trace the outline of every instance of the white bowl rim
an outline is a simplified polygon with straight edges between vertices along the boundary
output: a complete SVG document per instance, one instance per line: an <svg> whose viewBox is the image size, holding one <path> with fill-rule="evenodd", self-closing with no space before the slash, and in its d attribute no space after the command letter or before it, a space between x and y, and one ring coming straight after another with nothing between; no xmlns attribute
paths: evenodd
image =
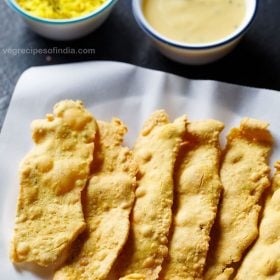
<svg viewBox="0 0 280 280"><path fill-rule="evenodd" d="M7 4L15 11L21 15L31 20L42 23L51 24L55 24L59 25L76 23L84 21L90 18L92 18L100 14L106 10L108 8L117 2L119 0L108 0L102 5L97 9L91 12L90 13L80 17L69 19L51 19L34 16L26 11L17 4L15 0L6 0Z"/></svg>
<svg viewBox="0 0 280 280"><path fill-rule="evenodd" d="M197 50L202 50L216 48L230 43L241 36L249 29L256 17L259 4L259 0L255 0L255 5L251 15L250 15L248 20L244 26L238 32L228 36L224 39L218 40L215 42L203 44L194 44L182 43L178 41L172 40L162 35L153 28L148 22L143 14L142 9L140 6L140 0L132 0L132 7L134 16L137 22L142 29L144 31L151 37L156 39L161 42L173 47L184 49Z"/></svg>

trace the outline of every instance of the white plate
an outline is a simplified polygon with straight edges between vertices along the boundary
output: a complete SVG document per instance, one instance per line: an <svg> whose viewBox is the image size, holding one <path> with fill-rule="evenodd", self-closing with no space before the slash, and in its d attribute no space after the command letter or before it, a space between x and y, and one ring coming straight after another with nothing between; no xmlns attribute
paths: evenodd
<svg viewBox="0 0 280 280"><path fill-rule="evenodd" d="M121 118L129 127L129 132L126 141L131 147L143 122L155 109L162 108L166 109L172 119L185 113L192 119L217 118L226 124L225 134L233 126L237 125L242 117L247 116L269 121L276 143L271 160L272 164L276 159L280 159L280 150L277 145L280 141L280 96L278 92L267 90L250 88L210 81L199 81L189 80L157 71L149 70L126 64L110 62L92 62L54 66L32 68L25 72L20 79L16 87L0 137L0 259L0 278L5 280L24 279L29 280L47 278L41 274L36 274L23 270L18 270L10 263L8 255L10 241L12 234L18 189L18 166L21 159L32 148L31 135L29 127L32 120L44 117L45 113L52 112L52 106L58 101L65 99L81 99L89 109L98 119L109 120L114 116Z"/></svg>

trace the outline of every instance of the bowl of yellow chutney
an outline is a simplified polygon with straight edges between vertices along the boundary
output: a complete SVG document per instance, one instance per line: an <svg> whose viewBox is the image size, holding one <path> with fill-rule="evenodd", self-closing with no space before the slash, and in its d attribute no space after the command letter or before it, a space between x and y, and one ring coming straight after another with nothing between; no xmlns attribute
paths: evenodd
<svg viewBox="0 0 280 280"><path fill-rule="evenodd" d="M72 40L80 38L96 30L108 17L117 1L118 0L40 0L6 0L7 4L22 18L33 31L44 37L55 40L62 40L60 41Z"/></svg>
<svg viewBox="0 0 280 280"><path fill-rule="evenodd" d="M252 24L256 16L259 0L132 0L133 13L138 24L149 37L162 54L171 59L177 62L194 65L199 65L213 62L223 57L231 51L237 44Z"/></svg>

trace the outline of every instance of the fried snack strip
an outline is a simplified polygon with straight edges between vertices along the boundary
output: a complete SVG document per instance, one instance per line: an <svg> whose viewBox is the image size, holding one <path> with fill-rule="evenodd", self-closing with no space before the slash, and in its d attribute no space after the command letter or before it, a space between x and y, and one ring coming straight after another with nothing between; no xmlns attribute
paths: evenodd
<svg viewBox="0 0 280 280"><path fill-rule="evenodd" d="M267 197L263 217L260 225L259 234L257 241L245 257L237 273L236 280L252 280L250 279L259 280L280 280L280 163L279 161L275 164L276 170L273 180L272 188Z"/></svg>
<svg viewBox="0 0 280 280"><path fill-rule="evenodd" d="M132 221L130 233L128 241L115 267L113 275L117 278L122 277L122 279L147 279L152 280L158 278L162 263L168 251L167 244L168 242L167 237L171 223L172 215L171 209L173 202L173 171L176 158L182 138L186 131L187 123L186 118L182 117L178 119L173 123L169 123L167 115L162 109L152 114L146 122L142 131L136 143L134 150L136 159L139 164L140 173L136 193L136 202L132 214Z"/></svg>
<svg viewBox="0 0 280 280"><path fill-rule="evenodd" d="M114 262L127 239L129 231L129 215L131 211L135 197L134 192L136 184L136 174L137 170L136 165L132 157L132 152L127 148L122 146L123 138L127 130L123 123L118 119L113 119L111 123L98 121L99 133L99 137L96 142L95 157L93 164L93 175L85 192L83 198L83 206L87 229L77 240L74 244L71 255L65 266L56 272L54 279L57 280L87 280L100 280L106 278Z"/></svg>
<svg viewBox="0 0 280 280"><path fill-rule="evenodd" d="M241 122L240 127L232 129L227 138L228 140L224 158L221 169L221 179L224 190L217 219L215 224L207 262L208 263L205 275L205 280L222 279L230 279L235 270L236 263L240 261L244 252L252 243L256 238L258 234L258 219L261 206L258 204L264 190L270 186L268 160L272 144L272 137L268 129L268 124L254 119L245 118Z"/></svg>
<svg viewBox="0 0 280 280"><path fill-rule="evenodd" d="M32 123L33 139L36 145L23 161L20 170L20 191L18 199L16 220L10 255L12 262L32 262L44 267L53 264L66 254L69 246L72 242L85 228L81 202L81 193L87 181L93 156L96 123L92 116L84 107L81 101L66 100L54 105L54 115L47 115L47 119L37 120Z"/></svg>
<svg viewBox="0 0 280 280"><path fill-rule="evenodd" d="M164 264L160 279L183 279L202 279L207 254L209 246L210 232L216 216L219 199L222 188L219 176L220 153L219 138L220 133L224 127L222 123L214 120L208 120L206 121L192 122L188 127L189 134L185 136L185 144L180 151L175 167L175 183L174 218L169 237L169 253Z"/></svg>

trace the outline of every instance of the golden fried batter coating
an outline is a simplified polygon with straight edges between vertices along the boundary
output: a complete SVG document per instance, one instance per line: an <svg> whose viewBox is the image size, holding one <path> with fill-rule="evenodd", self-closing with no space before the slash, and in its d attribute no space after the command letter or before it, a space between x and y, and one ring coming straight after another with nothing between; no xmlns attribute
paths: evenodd
<svg viewBox="0 0 280 280"><path fill-rule="evenodd" d="M164 259L168 252L167 244L169 239L167 239L172 217L173 191L173 171L176 158L182 138L186 132L187 126L187 122L185 117L181 117L173 123L169 123L167 115L162 109L152 114L146 123L137 141L134 149L135 157L139 165L140 172L136 194L136 202L132 214L132 221L130 233L128 241L117 263L113 272L117 279L123 275L123 279L157 279Z"/></svg>
<svg viewBox="0 0 280 280"><path fill-rule="evenodd" d="M147 279L145 275L141 274L133 273L135 274L130 274L130 275L123 277L122 277L118 280L145 280Z"/></svg>
<svg viewBox="0 0 280 280"><path fill-rule="evenodd" d="M272 189L267 196L262 220L260 225L259 236L256 242L245 257L241 265L235 278L237 280L280 280L280 163L279 161L275 164L276 170L273 180Z"/></svg>
<svg viewBox="0 0 280 280"><path fill-rule="evenodd" d="M252 243L256 238L258 234L258 219L261 206L258 204L262 195L264 190L270 186L268 160L272 144L272 138L268 129L268 124L254 119L246 118L242 120L239 128L232 129L228 136L228 140L224 158L221 169L221 179L224 189L217 219L213 228L212 236L207 262L207 267L205 275L205 280L222 279L229 279L235 270L235 264L240 261L245 251Z"/></svg>
<svg viewBox="0 0 280 280"><path fill-rule="evenodd" d="M21 165L20 174L20 191L18 199L16 221L10 256L13 262L32 262L44 267L53 264L66 253L69 246L85 228L81 202L81 192L85 186L90 170L90 165L93 159L94 141L96 130L96 123L92 116L84 107L81 101L66 100L54 105L54 115L47 115L47 119L37 120L32 123L33 139L36 145L30 153L26 156Z"/></svg>
<svg viewBox="0 0 280 280"><path fill-rule="evenodd" d="M215 219L221 190L222 188L219 176L220 153L219 138L220 133L224 126L222 123L214 120L205 120L207 121L192 122L188 127L188 133L184 139L185 144L180 151L175 167L175 181L174 216L173 223L169 237L169 254L164 264L160 279L171 280L202 279L207 254L209 246L210 232Z"/></svg>
<svg viewBox="0 0 280 280"><path fill-rule="evenodd" d="M95 157L93 164L93 175L85 192L83 198L83 206L87 229L77 240L74 244L70 257L65 266L56 272L54 279L57 280L100 280L106 278L114 262L119 254L127 239L129 231L129 217L134 201L134 191L136 184L136 174L137 170L136 165L132 157L132 152L127 148L122 146L123 138L127 130L123 123L117 119L113 119L111 123L98 121L99 133L99 137L96 142Z"/></svg>

